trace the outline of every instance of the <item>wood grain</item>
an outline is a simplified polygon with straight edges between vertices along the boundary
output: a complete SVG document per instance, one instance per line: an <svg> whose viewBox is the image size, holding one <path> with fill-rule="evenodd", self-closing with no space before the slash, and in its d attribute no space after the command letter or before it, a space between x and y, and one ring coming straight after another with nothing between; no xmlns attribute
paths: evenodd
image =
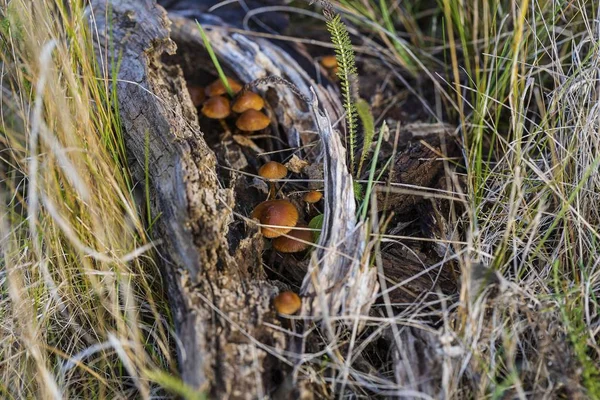
<svg viewBox="0 0 600 400"><path fill-rule="evenodd" d="M152 236L163 239L160 253L179 340L178 352L182 377L185 382L209 393L211 398L254 398L272 389L273 375L282 374L281 360L272 354L285 348L286 340L282 334L265 327L264 323L279 324L269 306L271 299L279 290L277 286L265 280L262 269L254 267L261 264L262 239L252 234L231 249L227 240L228 225L233 221L232 209L235 203L233 191L220 187L217 177L215 157L205 142L179 66L165 66L159 59L165 53L174 53L176 44L169 38L169 22L166 12L152 0L111 1L97 0L91 2L91 20L99 34L96 48L99 62L106 67L112 59L121 58L118 73L107 68L107 79L119 79L116 86L120 117L124 128L127 151L131 159L134 177L142 183L144 179L144 158L148 153L153 213L159 216Z"/></svg>

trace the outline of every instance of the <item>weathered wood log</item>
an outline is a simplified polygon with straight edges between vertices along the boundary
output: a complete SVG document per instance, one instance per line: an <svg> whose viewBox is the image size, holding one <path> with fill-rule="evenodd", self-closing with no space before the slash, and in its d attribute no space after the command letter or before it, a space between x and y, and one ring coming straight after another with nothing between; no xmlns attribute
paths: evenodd
<svg viewBox="0 0 600 400"><path fill-rule="evenodd" d="M205 143L179 67L164 65L160 60L161 54L175 52L175 44L169 37L169 22L165 11L152 0L111 1L97 0L91 2L91 21L98 32L97 55L105 67L120 57L121 64L118 72L107 68L108 78L118 80L116 90L128 153L133 159L134 177L143 182L145 153L149 156L148 173L151 179L151 197L154 214L159 215L154 236L163 238L163 244L159 250L164 260L163 266L178 334L181 345L178 349L182 378L187 383L207 391L214 398L255 398L272 389L272 384L282 372L283 358L275 356L287 345L284 335L265 326L265 321L277 326L278 322L270 307L271 298L278 292L277 286L266 281L260 268L262 241L252 234L232 250L227 239L228 226L233 218L234 197L232 190L221 188L217 179L214 155Z"/></svg>
<svg viewBox="0 0 600 400"><path fill-rule="evenodd" d="M291 148L316 141L314 135L306 136L301 132L316 130L323 146L325 179L325 221L321 238L317 258L318 265L313 265L307 274L301 291L310 299L311 306L307 316L320 317L323 310L319 304L324 299L315 299L317 294L327 297L327 315L367 313L377 291L377 282L375 270L370 271L363 265L368 258L362 259L366 236L362 228L355 229L356 220L352 178L346 167L345 154L338 132L331 127L330 119L337 119L341 113L337 96L315 82L310 77L289 55L270 42L259 38L250 39L244 35L229 32L224 23L213 18L212 23L219 22L220 26L212 26L206 33L216 53L226 68L245 81L254 81L272 76L282 77L293 84L294 88L267 82L258 88L271 105L284 133L283 137ZM188 51L181 58L196 58L195 62L185 63L196 68L204 63L197 56L197 49L203 45L197 26L193 21L171 14L173 22L173 38ZM319 105L327 111L328 117L324 116L319 109ZM319 282L319 290L314 287L313 282ZM317 97L323 104L317 105ZM326 294L317 292L326 289ZM306 99L312 99L308 105Z"/></svg>
<svg viewBox="0 0 600 400"><path fill-rule="evenodd" d="M224 187L218 176L215 155L207 145L188 95L182 70L198 64L176 61L163 63L175 49L166 12L152 0L92 0L92 19L99 34L97 46L98 58L107 66L112 58L120 57L120 71L107 70L108 78L118 79L117 92L128 152L136 180L143 181L146 153L149 157L148 172L150 177L153 212L161 215L156 225L156 237L162 238L163 269L180 342L178 349L182 377L186 383L205 390L214 398L255 398L272 392L285 397L296 387L285 370L298 359L282 356L289 343L283 332L274 328L280 324L269 304L279 289L278 283L267 281L261 267L263 242L254 226L244 226L244 237L234 228L234 211L242 194L237 186ZM356 222L351 178L345 165L343 147L328 118L313 104L304 104L290 88L268 85L260 89L267 99L281 130L281 137L291 146L313 142L314 134L305 137L304 131L318 132L323 142L324 155L326 228L304 282L303 289L306 298L303 315L310 318L333 314L351 316L367 312L377 290L376 271L368 268L368 255L363 253L367 234ZM267 41L230 33L226 27L216 27L207 32L224 67L245 82L271 75L284 75L305 95L319 102L333 120L341 114L336 92L316 85L290 57ZM193 21L173 15L173 34L179 45L193 49L203 45ZM203 65L211 66L207 58Z"/></svg>
<svg viewBox="0 0 600 400"><path fill-rule="evenodd" d="M314 253L307 273L302 285L302 293L309 299L304 304L302 314L307 317L345 316L349 318L349 324L356 323L354 318L368 313L379 287L376 269L370 267L369 254L365 254L368 232L365 226L358 224L355 206L353 179L346 165L345 151L338 134L332 127L330 120L319 111L315 95L311 107L322 142L324 151L324 196L325 208L322 229L318 248Z"/></svg>

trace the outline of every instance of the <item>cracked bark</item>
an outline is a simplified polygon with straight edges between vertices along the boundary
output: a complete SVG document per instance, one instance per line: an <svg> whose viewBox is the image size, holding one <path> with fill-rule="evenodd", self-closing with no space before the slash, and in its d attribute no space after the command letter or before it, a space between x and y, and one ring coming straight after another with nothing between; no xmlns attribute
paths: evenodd
<svg viewBox="0 0 600 400"><path fill-rule="evenodd" d="M282 373L281 361L266 350L268 345L278 352L286 347L285 335L265 327L264 322L279 324L270 308L270 300L278 291L277 286L265 280L262 270L255 267L260 264L262 242L257 235L250 235L234 249L230 249L226 238L229 225L233 219L234 193L221 187L217 179L215 156L205 143L179 67L164 65L160 60L161 55L174 53L176 46L169 36L169 22L165 11L152 0L120 1L93 0L91 4L92 31L98 31L96 49L100 65L110 65L110 60L120 58L118 74L107 68L107 77L119 79L116 86L120 117L125 133L126 148L131 159L135 179L143 182L145 155L149 156L148 171L151 181L151 199L154 215L161 214L156 225L155 237L165 238L159 250L164 261L163 269L179 338L178 356L183 380L189 384L207 391L214 398L254 398L270 389L273 374ZM257 338L262 345L250 338Z"/></svg>
<svg viewBox="0 0 600 400"><path fill-rule="evenodd" d="M286 399L293 392L309 395L313 388L303 387L309 380L293 381L287 370L289 363L281 355L285 349L299 351L281 332L267 327L280 324L269 305L280 288L267 280L261 267L262 240L253 227L244 227L244 236L228 242L228 233L236 234L233 226L236 191L221 185L217 177L215 155L207 145L188 94L181 68L173 58L176 47L169 34L187 51L181 52L195 62L181 62L182 68L196 68L205 60L195 51L202 44L193 22L176 15L171 16L174 24L171 28L165 11L152 0L92 0L94 31L98 31L97 53L102 65L109 65L113 57L121 60L118 76L107 70L108 77L119 79L116 88L127 148L135 178L143 182L146 153L149 158L153 215L161 214L156 226L155 237L165 239L160 251L179 340L178 353L183 381L191 385L206 390L212 398L254 398L269 394ZM343 193L352 193L351 182L343 162L343 148L330 127L330 122L317 111L298 103L298 99L284 88L259 87L269 102L280 124L281 135L289 144L307 143L315 138L303 136L301 132L312 129L315 121L325 118L317 127L325 144L327 225L338 227L333 236L328 230L322 236L322 248L334 248L340 237L348 241L347 246L358 259L367 232L354 232L353 201L350 195L343 204L335 200ZM310 81L300 67L264 40L251 41L239 34L228 35L226 29L215 27L208 33L222 62L245 82L271 75L285 74L304 93L313 86L322 106L334 121L340 115L337 94ZM314 262L305 278L304 293L307 297L303 310L305 316L319 316L321 311L353 315L368 310L377 288L374 272L332 257L329 267L319 269ZM433 157L425 148L399 154L396 169L400 181L431 187L442 172L437 163L424 161ZM396 259L384 258L387 274L399 279L419 272L419 263L412 270ZM398 207L413 207L417 202L415 196L400 195L391 203ZM329 289L324 303L316 302L314 281ZM394 265L399 268L400 275L394 276ZM321 258L335 255L321 252ZM405 376L396 371L399 382ZM321 179L322 170L315 177Z"/></svg>

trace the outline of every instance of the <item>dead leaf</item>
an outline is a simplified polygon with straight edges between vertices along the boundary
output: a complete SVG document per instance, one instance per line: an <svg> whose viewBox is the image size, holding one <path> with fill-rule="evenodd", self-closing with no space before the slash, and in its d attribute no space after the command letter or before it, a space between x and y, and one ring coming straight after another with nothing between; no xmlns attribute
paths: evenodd
<svg viewBox="0 0 600 400"><path fill-rule="evenodd" d="M245 147L249 148L258 153L264 153L263 149L256 145L252 139L245 135L233 135L233 140L238 144Z"/></svg>
<svg viewBox="0 0 600 400"><path fill-rule="evenodd" d="M297 156L293 155L291 159L285 165L288 169L294 173L300 173L310 164L306 161L301 159Z"/></svg>

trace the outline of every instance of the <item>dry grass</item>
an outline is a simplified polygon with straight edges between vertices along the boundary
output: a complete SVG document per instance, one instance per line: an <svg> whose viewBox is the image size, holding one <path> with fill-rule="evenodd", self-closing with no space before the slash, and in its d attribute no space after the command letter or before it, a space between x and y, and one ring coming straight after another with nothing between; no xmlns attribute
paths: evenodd
<svg viewBox="0 0 600 400"><path fill-rule="evenodd" d="M175 369L171 346L168 310L161 308L160 276L151 257L152 248L140 217L141 205L134 202L133 183L127 171L124 148L113 101L109 94L110 83L99 79L101 72L94 59L91 34L81 0L69 2L69 9L54 1L14 0L2 3L1 61L0 190L1 283L0 312L0 392L3 398L126 398L138 393L146 397L158 389L148 381L146 371ZM104 68L115 67L117 60L105 60Z"/></svg>
<svg viewBox="0 0 600 400"><path fill-rule="evenodd" d="M398 348L410 348L406 333L415 328L424 336L432 335L433 354L418 354L417 359L431 358L440 367L423 374L421 363L403 364L411 355L402 353L397 357L394 377L382 378L395 368L389 365L366 377L358 371L344 371L342 364L331 367L344 382L351 374L358 392L424 398L540 397L600 398L597 339L599 272L598 226L600 117L598 79L600 33L599 8L594 2L498 1L467 2L444 0L437 5L399 3L395 11L385 2L342 2L349 18L378 32L386 46L372 46L386 64L430 76L437 88L438 100L458 126L463 143L467 193L460 198L469 204L464 214L449 218L455 228L447 238L454 241L447 259L458 259L461 267L461 289L459 297L431 294L435 301L413 304L400 312L387 306L384 318L371 322L380 329L391 328ZM399 39L390 27L389 20L404 22L410 40ZM431 120L444 118L442 113L432 113Z"/></svg>
<svg viewBox="0 0 600 400"><path fill-rule="evenodd" d="M434 81L438 97L430 110L445 109L458 127L464 144L466 212L449 219L460 232L446 238L454 243L448 256L461 264L461 292L453 297L433 293L435 299L398 309L382 306L377 317L364 318L368 334L334 331L327 350L307 358L301 372L322 383L325 391L351 390L358 395L401 395L418 398L599 398L598 297L600 289L599 209L600 197L600 37L599 6L593 1L492 0L472 1L442 0L435 2L344 1L340 6L357 25L373 30L382 44L367 41L365 47L397 72L399 68ZM153 261L152 244L145 230L145 204L133 200L134 183L129 175L110 82L100 79L102 68L116 68L119 60L94 61L90 31L81 1L71 1L69 11L50 0L0 0L0 85L0 395L7 398L119 398L158 396L164 387L192 397L178 381L167 376L176 373L169 313L160 294L160 276ZM401 347L411 328L429 334L433 358L439 361L438 380L424 383L416 365L402 365L402 353L393 361L376 359L370 348L385 334ZM393 29L399 21L405 29L401 34Z"/></svg>

